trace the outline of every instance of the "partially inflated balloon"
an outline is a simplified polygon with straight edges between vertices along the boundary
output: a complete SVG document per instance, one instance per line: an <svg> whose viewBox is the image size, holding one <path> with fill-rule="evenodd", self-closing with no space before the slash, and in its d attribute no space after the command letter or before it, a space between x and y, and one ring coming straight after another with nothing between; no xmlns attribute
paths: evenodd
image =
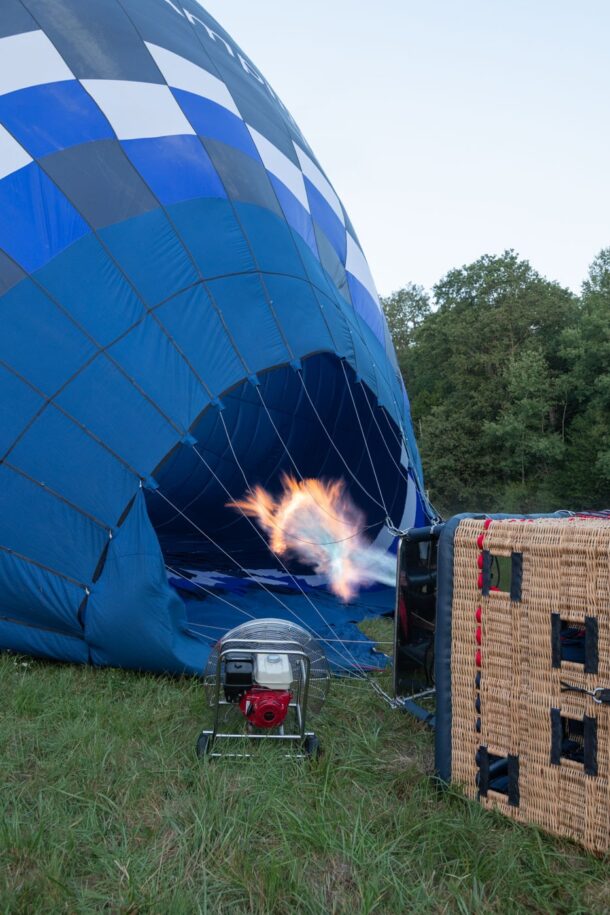
<svg viewBox="0 0 610 915"><path fill-rule="evenodd" d="M225 506L257 483L273 490L284 472L315 478L343 479L379 549L393 542L388 524L410 524L427 514L407 400L370 271L346 212L306 140L258 69L196 0L1 0L0 22L0 647L68 660L170 671L202 670L208 642L193 629L185 603L169 584L165 566L207 563L208 569L251 568L262 548L256 529ZM352 144L362 125L346 125L345 158Z"/></svg>

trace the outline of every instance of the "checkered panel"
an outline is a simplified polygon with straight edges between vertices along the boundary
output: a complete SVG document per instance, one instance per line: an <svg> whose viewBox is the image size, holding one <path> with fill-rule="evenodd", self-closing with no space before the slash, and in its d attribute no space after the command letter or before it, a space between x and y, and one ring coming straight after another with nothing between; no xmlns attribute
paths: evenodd
<svg viewBox="0 0 610 915"><path fill-rule="evenodd" d="M0 404L0 589L11 614L30 628L0 620L0 645L76 660L146 665L158 670L198 669L190 642L172 629L171 646L167 638L171 608L159 548L147 517L140 487L196 427L203 410L251 375L324 351L347 359L399 425L408 423L370 273L345 212L297 126L257 68L195 0L0 0L0 386L5 396ZM137 647L132 655L123 636L117 643L112 626L124 627L128 615ZM147 609L140 626L133 622L139 606ZM159 600L154 611L150 588L153 580ZM48 524L63 536L48 538Z"/></svg>
<svg viewBox="0 0 610 915"><path fill-rule="evenodd" d="M202 50L188 49L198 62L152 42L144 43L154 69L155 81L150 82L152 70L144 69L147 80L77 79L45 32L35 30L0 39L0 122L5 128L0 136L0 176L4 178L34 160L57 153L42 166L94 229L135 214L142 194L135 176L125 185L126 167L118 160L90 183L96 187L114 183L117 198L126 197L125 206L115 210L104 200L100 215L92 218L89 207L81 203L83 190L71 194L56 174L66 174L68 184L76 184L67 176L91 174L92 163L103 162L105 154L85 151L84 146L118 137L134 167L162 205L200 197L227 197L234 201L252 202L281 214L312 250L337 287L381 339L383 327L378 298L366 261L352 233L347 231L343 207L328 180L312 157L296 142L277 144L244 118L227 84L210 70L215 66ZM27 260L39 265L62 248L48 243L42 260ZM262 165L267 174L267 185L254 172ZM240 155L254 160L252 167ZM277 140L277 128L269 132ZM220 37L211 40L222 45Z"/></svg>
<svg viewBox="0 0 610 915"><path fill-rule="evenodd" d="M0 180L0 193L14 193L16 183L23 185L22 198L33 181L20 176L27 166L43 165L35 171L38 202L45 197L44 213L57 207L69 231L45 239L27 223L33 207L20 207L22 227L5 247L11 257L2 263L7 288L19 274L18 264L27 269L39 267L89 230L117 224L154 208L206 197L227 198L237 203L253 203L280 215L315 255L337 289L381 337L378 299L364 258L352 234L346 231L346 219L339 199L312 156L293 138L289 151L284 141L280 147L241 115L233 76L225 82L216 74L222 71L200 43L188 45L187 57L154 42L144 42L153 68L130 69L131 79L77 78L51 39L39 28L0 39L0 150L0 179L11 178L9 185ZM132 45L131 27L120 25L125 48ZM68 52L63 51L75 69L84 72L73 49ZM251 63L240 57L241 74L254 75ZM227 43L218 33L209 36L218 49ZM111 72L127 72L118 54ZM261 249L257 239L249 238L250 247ZM287 122L278 104L279 124ZM19 249L26 237L29 251ZM71 9L73 0L60 0ZM122 157L114 138L121 140ZM276 128L268 133L278 140Z"/></svg>

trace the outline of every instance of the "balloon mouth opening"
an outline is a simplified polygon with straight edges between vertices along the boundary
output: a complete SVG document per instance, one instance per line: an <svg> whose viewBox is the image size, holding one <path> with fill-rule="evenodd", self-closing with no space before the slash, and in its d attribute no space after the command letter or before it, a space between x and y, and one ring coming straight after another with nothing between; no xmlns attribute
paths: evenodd
<svg viewBox="0 0 610 915"><path fill-rule="evenodd" d="M180 443L153 473L162 495L147 493L148 512L167 561L187 560L198 567L222 570L239 567L277 567L278 563L253 522L227 505L241 499L248 490L260 485L271 492L279 491L286 476L324 481L342 480L345 492L360 512L368 540L373 543L384 529L388 517L396 527L402 522L408 484L400 429L350 367L331 354L316 354L304 360L299 371L289 365L276 368L240 383L220 397L220 406L210 405L190 431L194 444ZM291 572L311 572L294 553L284 558Z"/></svg>

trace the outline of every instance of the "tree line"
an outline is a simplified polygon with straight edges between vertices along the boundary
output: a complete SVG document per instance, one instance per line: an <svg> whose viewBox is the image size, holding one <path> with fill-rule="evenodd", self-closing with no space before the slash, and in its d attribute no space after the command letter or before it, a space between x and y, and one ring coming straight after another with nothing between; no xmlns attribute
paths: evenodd
<svg viewBox="0 0 610 915"><path fill-rule="evenodd" d="M603 249L594 259L579 296L542 276L512 250L497 256L485 255L474 263L452 270L433 287L432 296L413 282L382 300L409 396L412 416L424 467L425 480L432 502L445 516L463 510L536 512L565 508L588 509L610 508L610 248Z"/></svg>

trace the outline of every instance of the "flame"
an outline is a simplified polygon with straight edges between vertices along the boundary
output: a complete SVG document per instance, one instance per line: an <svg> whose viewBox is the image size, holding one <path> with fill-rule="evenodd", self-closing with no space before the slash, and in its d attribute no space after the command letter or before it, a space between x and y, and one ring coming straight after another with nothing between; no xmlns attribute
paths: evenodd
<svg viewBox="0 0 610 915"><path fill-rule="evenodd" d="M228 503L228 507L234 508L255 519L267 536L271 551L279 556L295 557L327 578L331 590L344 601L350 601L363 586L379 581L388 584L395 584L395 559L373 548L363 532L367 522L364 513L354 505L346 490L343 480L325 481L314 479L297 480L290 475L282 474L282 493L276 498L259 485L250 489L242 499Z"/></svg>

